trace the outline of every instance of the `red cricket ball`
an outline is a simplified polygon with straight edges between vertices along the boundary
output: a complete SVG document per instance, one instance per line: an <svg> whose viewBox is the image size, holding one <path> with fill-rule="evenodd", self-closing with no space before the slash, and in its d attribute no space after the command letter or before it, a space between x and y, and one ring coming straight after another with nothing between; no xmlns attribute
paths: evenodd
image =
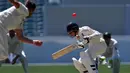
<svg viewBox="0 0 130 73"><path fill-rule="evenodd" d="M73 13L72 16L75 17L76 17L76 13Z"/></svg>

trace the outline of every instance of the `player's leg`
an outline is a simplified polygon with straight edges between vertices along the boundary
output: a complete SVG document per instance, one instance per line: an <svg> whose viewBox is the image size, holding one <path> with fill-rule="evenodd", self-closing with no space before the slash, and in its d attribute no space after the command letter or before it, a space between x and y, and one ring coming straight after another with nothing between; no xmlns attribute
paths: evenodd
<svg viewBox="0 0 130 73"><path fill-rule="evenodd" d="M1 32L0 32L0 62L1 60L4 60L8 58L8 43L7 42L8 42L6 36L4 37L4 35L1 34ZM0 28L1 29L1 28ZM1 31L1 30L0 31Z"/></svg>
<svg viewBox="0 0 130 73"><path fill-rule="evenodd" d="M96 65L95 64L94 60L91 55L88 51L87 49L85 52L80 52L81 62L82 60L82 62L85 67L86 69L87 67L88 72L91 73L97 73Z"/></svg>
<svg viewBox="0 0 130 73"><path fill-rule="evenodd" d="M2 61L0 61L0 68L2 65Z"/></svg>
<svg viewBox="0 0 130 73"><path fill-rule="evenodd" d="M111 58L107 58L107 67L109 68L113 68L113 59Z"/></svg>
<svg viewBox="0 0 130 73"><path fill-rule="evenodd" d="M85 51L80 53L81 60L84 65L88 70L89 73L98 73L98 69L97 71L96 66L94 59L95 58L99 55L100 55L105 52L107 46L106 46L105 42L102 42L98 44L94 44L88 47L89 48Z"/></svg>
<svg viewBox="0 0 130 73"><path fill-rule="evenodd" d="M99 58L97 57L96 56L95 61L96 68L98 71L99 62Z"/></svg>
<svg viewBox="0 0 130 73"><path fill-rule="evenodd" d="M88 73L88 72L84 65L82 64L81 59L77 60L77 59L73 57L73 59L72 57L73 63L76 69L81 73Z"/></svg>
<svg viewBox="0 0 130 73"><path fill-rule="evenodd" d="M16 55L12 61L13 62L11 62L13 66L17 61L20 56L21 55Z"/></svg>
<svg viewBox="0 0 130 73"><path fill-rule="evenodd" d="M4 61L3 59L1 62L0 60L0 67L1 67Z"/></svg>
<svg viewBox="0 0 130 73"><path fill-rule="evenodd" d="M112 69L113 73L119 73L120 71L120 62L119 58L114 58L113 61L112 66L114 67Z"/></svg>
<svg viewBox="0 0 130 73"><path fill-rule="evenodd" d="M103 57L101 57L100 55L95 58L94 59L96 66L97 71L98 69L98 68L100 64L105 65L107 63L105 59L107 58Z"/></svg>
<svg viewBox="0 0 130 73"><path fill-rule="evenodd" d="M15 54L11 53L10 53L8 57L8 58L11 64L13 61L13 59L17 56Z"/></svg>
<svg viewBox="0 0 130 73"><path fill-rule="evenodd" d="M0 67L2 67L2 64L5 63L10 63L9 59L8 58L4 60L1 60L0 63Z"/></svg>
<svg viewBox="0 0 130 73"><path fill-rule="evenodd" d="M1 60L0 62L0 66L1 68L2 64L6 62L11 63L13 59L12 54L7 56L9 57L8 58L4 60Z"/></svg>
<svg viewBox="0 0 130 73"><path fill-rule="evenodd" d="M22 51L19 58L20 62L21 62L25 73L28 73L28 64L25 53L23 52L25 51Z"/></svg>
<svg viewBox="0 0 130 73"><path fill-rule="evenodd" d="M8 41L6 29L3 27L5 27L3 23L2 25L0 22L0 61L3 60L7 59L8 57Z"/></svg>

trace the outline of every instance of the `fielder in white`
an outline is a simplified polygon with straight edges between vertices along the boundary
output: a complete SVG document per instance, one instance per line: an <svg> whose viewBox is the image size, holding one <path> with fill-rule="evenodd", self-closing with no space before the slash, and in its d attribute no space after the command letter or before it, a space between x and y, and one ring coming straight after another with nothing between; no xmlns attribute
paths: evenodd
<svg viewBox="0 0 130 73"><path fill-rule="evenodd" d="M100 56L98 57L101 59L105 57L107 60L108 58L108 63L106 61L106 65L107 63L108 65L108 69L109 67L112 68L112 72L115 73L119 73L120 71L120 57L118 48L117 44L119 43L113 38L111 38L111 34L107 32L103 34L103 38L105 41L107 45L107 48L105 52Z"/></svg>
<svg viewBox="0 0 130 73"><path fill-rule="evenodd" d="M20 42L16 35L15 31L14 30L10 30L8 34L7 33L8 38L9 50L9 59L12 64L15 64L18 58L20 62L21 62L25 73L28 73L28 64L25 53L24 54L22 42ZM12 57L12 55L13 55L13 56Z"/></svg>
<svg viewBox="0 0 130 73"><path fill-rule="evenodd" d="M96 58L96 56L101 54L105 52L107 46L106 45L106 44L102 38L101 40L102 35L101 33L87 26L80 27L76 24L78 23L69 23L71 24L67 25L67 30L68 34L72 37L76 37L77 41L79 45L83 45L86 46L87 44L88 48L88 49L84 51L80 52L80 57L78 61L76 58L72 58L75 68L81 73L98 73L98 70L97 70L95 65L94 58Z"/></svg>
<svg viewBox="0 0 130 73"><path fill-rule="evenodd" d="M8 43L7 36L8 30L14 29L17 34L18 39L23 42L36 45L36 46L40 46L42 45L42 41L37 40L33 40L29 39L28 38L23 36L23 34L21 34L23 31L23 24L25 19L31 16L34 11L36 7L35 3L34 3L29 0L26 1L25 4L25 5L20 2L16 0L8 0L13 6L1 12L0 13L0 60L6 60L4 59L8 58Z"/></svg>

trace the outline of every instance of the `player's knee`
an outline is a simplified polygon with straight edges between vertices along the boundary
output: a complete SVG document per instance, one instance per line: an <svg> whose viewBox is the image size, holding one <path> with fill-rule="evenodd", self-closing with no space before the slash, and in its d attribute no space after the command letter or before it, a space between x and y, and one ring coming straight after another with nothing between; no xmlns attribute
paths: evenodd
<svg viewBox="0 0 130 73"><path fill-rule="evenodd" d="M79 70L80 68L79 64L80 66L80 61L79 63L77 59L73 57L73 59L72 57L73 63L75 67L75 68Z"/></svg>
<svg viewBox="0 0 130 73"><path fill-rule="evenodd" d="M76 65L77 67L78 60L77 59L73 57L72 59L75 67Z"/></svg>
<svg viewBox="0 0 130 73"><path fill-rule="evenodd" d="M19 61L23 61L21 62L27 61L26 57L22 55L20 55L19 59L21 60Z"/></svg>
<svg viewBox="0 0 130 73"><path fill-rule="evenodd" d="M73 62L74 65L76 69L82 72L87 70L80 61L75 58L72 58Z"/></svg>

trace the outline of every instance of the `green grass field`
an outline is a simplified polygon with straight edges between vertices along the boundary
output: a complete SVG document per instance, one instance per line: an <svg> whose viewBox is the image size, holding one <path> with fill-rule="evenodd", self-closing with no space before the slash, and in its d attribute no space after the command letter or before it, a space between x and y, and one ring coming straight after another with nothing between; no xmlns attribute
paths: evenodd
<svg viewBox="0 0 130 73"><path fill-rule="evenodd" d="M66 66L46 66L42 65L44 66L29 66L29 72L32 73L78 73L78 72L72 65ZM0 67L0 73L24 73L23 70L21 66L4 66ZM120 73L130 73L130 65L121 65L121 68ZM111 69L106 68L106 66L100 66L99 69L99 73L111 73Z"/></svg>

